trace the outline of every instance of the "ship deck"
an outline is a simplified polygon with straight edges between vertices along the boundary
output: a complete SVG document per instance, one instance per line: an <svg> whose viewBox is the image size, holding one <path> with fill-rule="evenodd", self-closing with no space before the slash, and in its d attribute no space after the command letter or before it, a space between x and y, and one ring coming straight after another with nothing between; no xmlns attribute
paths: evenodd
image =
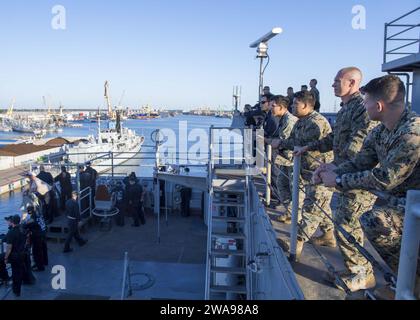
<svg viewBox="0 0 420 320"><path fill-rule="evenodd" d="M129 299L149 300L158 299L199 300L204 298L205 280L205 265L207 234L207 229L201 216L193 215L187 218L182 217L178 214L169 214L168 224L166 224L164 214L162 214L161 223L161 242L157 241L157 218L152 215L146 215L147 224L138 228L131 226L132 222L131 218L126 218L126 223L124 227L113 225L111 231L102 231L97 223L88 228L81 236L89 240L87 245L80 248L73 242L73 252L68 254L62 254L63 243L48 242L50 263L48 270L57 265L65 266L67 290L52 290L51 280L55 276L47 271L34 274L37 279L36 285L30 286L23 286L21 300L40 300L81 299L85 300L94 299L120 299L122 287L124 253L128 252L130 260L130 271L133 289L133 294ZM0 299L7 293L5 287L0 287ZM9 293L5 300L15 300L14 294ZM54 224L64 224L66 219L62 218Z"/></svg>
<svg viewBox="0 0 420 320"><path fill-rule="evenodd" d="M303 251L299 262L290 262L295 274L298 282L304 295L306 300L338 300L353 299L357 300L365 298L363 290L348 297L345 292L337 288L325 280L327 273L327 268L320 258L315 249L319 250L335 269L337 271L345 270L341 254L338 248L330 248L315 246L309 243L305 243ZM272 225L278 239L282 239L289 243L291 228L292 226L279 222L274 218L280 213L269 209L266 209L268 215L270 216ZM370 243L366 240L364 246L384 268L388 268L385 263L374 249ZM377 284L376 289L386 285L382 272L375 270ZM255 183L259 192L262 201L264 200L263 195L265 192L265 186L262 180L257 179ZM334 199L332 206L334 210Z"/></svg>

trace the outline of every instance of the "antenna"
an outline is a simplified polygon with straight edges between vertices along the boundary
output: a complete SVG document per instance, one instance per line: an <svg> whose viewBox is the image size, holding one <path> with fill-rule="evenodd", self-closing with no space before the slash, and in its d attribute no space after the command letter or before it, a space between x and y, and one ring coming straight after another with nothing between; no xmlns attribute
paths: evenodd
<svg viewBox="0 0 420 320"><path fill-rule="evenodd" d="M263 93L264 72L266 67L263 67L263 63L264 59L268 58L268 42L273 38L284 31L283 30L282 28L277 27L275 28L274 28L268 33L257 40L250 45L251 48L257 48L257 56L260 60L259 83L259 94L260 108L262 104L261 100Z"/></svg>

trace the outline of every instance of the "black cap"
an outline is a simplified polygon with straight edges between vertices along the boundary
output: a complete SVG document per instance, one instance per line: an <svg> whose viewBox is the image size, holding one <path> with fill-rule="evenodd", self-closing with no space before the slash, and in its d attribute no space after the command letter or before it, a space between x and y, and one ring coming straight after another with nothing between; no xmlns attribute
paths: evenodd
<svg viewBox="0 0 420 320"><path fill-rule="evenodd" d="M86 166L91 166L92 165L91 161L88 161L86 164Z"/></svg>
<svg viewBox="0 0 420 320"><path fill-rule="evenodd" d="M15 216L10 216L5 218L5 220L12 223L16 225L20 224L21 220L20 216L18 215L13 215Z"/></svg>

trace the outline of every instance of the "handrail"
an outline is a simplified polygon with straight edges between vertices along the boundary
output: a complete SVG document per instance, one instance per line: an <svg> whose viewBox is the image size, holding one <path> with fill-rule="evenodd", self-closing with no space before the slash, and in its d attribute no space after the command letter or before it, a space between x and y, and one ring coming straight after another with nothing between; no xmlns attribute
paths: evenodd
<svg viewBox="0 0 420 320"><path fill-rule="evenodd" d="M420 38L414 38L409 37L395 38L404 34L405 34L414 29L420 27L420 23L414 24L394 24L399 21L405 18L420 10L420 7L417 8L390 22L385 24L384 40L383 63L385 64L390 61L387 61L388 55L410 55L415 54L419 51L411 52L403 52L399 50L412 46L417 43L420 43ZM389 46L388 41L398 41L404 44L392 49L388 49ZM404 27L405 29L393 34L390 36L391 28L401 28Z"/></svg>
<svg viewBox="0 0 420 320"><path fill-rule="evenodd" d="M401 247L396 294L396 300L415 300L416 298L413 294L415 287L415 282L417 270L420 235L419 233L420 229L420 191L417 190L413 191L409 191L407 195L407 200L405 213L403 235Z"/></svg>
<svg viewBox="0 0 420 320"><path fill-rule="evenodd" d="M131 296L132 294L131 279L130 275L129 262L128 252L125 252L124 259L124 264L122 285L121 298L120 300L125 300L126 296L126 291L127 281L128 279L128 296Z"/></svg>

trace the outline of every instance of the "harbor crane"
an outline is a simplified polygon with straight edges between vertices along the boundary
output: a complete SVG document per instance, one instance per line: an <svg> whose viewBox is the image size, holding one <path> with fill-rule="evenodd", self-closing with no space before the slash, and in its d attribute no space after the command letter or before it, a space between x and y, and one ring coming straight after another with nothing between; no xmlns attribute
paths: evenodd
<svg viewBox="0 0 420 320"><path fill-rule="evenodd" d="M13 98L10 105L8 110L6 114L7 119L8 118L12 118L13 116L14 108L15 100L16 102L15 98Z"/></svg>
<svg viewBox="0 0 420 320"><path fill-rule="evenodd" d="M104 96L105 98L106 104L108 108L108 115L109 119L114 120L115 118L115 114L113 110L109 93L109 83L110 82L106 81L104 86L105 88Z"/></svg>

